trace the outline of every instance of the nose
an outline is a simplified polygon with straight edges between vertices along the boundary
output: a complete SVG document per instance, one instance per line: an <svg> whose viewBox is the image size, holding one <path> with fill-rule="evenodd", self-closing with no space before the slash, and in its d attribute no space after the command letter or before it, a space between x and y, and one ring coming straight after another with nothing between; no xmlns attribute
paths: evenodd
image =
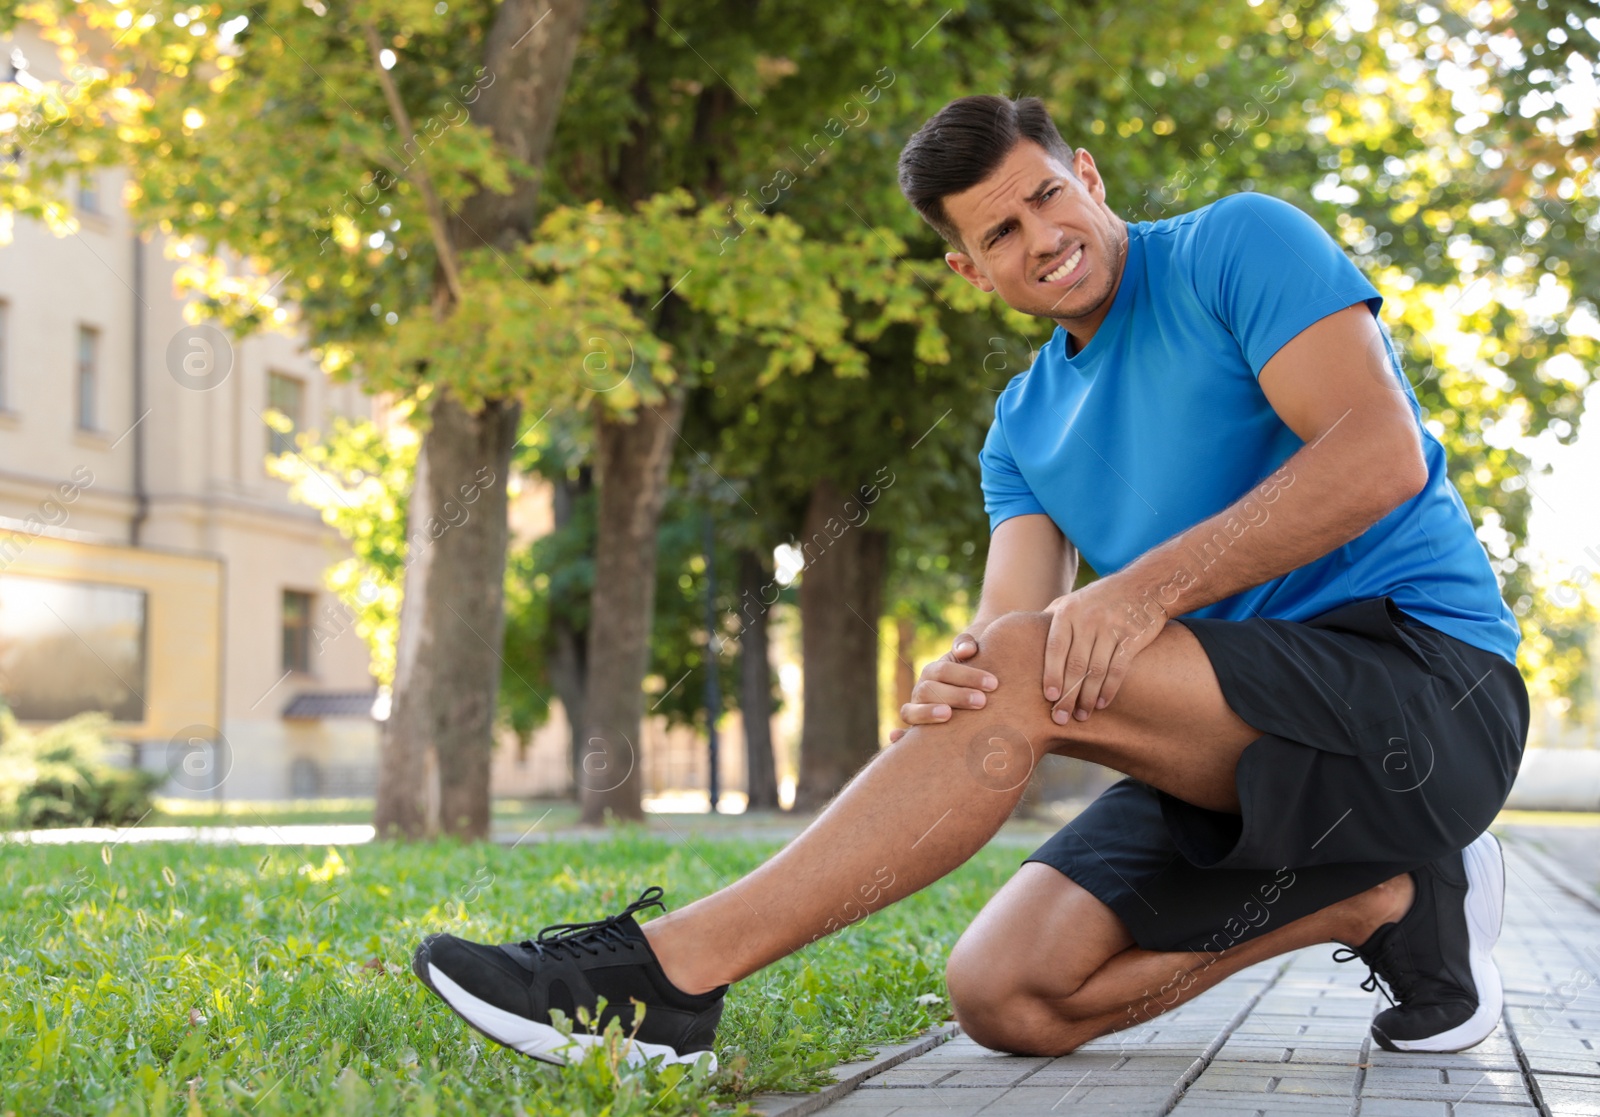
<svg viewBox="0 0 1600 1117"><path fill-rule="evenodd" d="M1024 219L1024 224L1021 231L1026 238L1031 258L1040 263L1047 261L1060 251L1063 239L1061 232L1051 223L1029 213Z"/></svg>

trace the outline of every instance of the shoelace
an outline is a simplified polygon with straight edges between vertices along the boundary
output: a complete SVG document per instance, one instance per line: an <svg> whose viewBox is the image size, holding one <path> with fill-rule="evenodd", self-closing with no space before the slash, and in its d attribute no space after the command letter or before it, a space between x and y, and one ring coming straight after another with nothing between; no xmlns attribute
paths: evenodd
<svg viewBox="0 0 1600 1117"><path fill-rule="evenodd" d="M540 931L535 939L522 941L519 945L541 956L548 954L558 956L561 951L568 951L576 958L579 951L597 956L602 947L614 953L628 938L621 926L624 920L647 908L660 907L665 911L664 890L658 886L652 886L645 891L623 911L603 919L589 922L550 925Z"/></svg>
<svg viewBox="0 0 1600 1117"><path fill-rule="evenodd" d="M1340 947L1333 954L1333 960L1339 964L1359 960L1368 965L1368 976L1361 984L1360 988L1369 993L1375 991L1381 992L1392 1007L1412 998L1411 982L1402 979L1397 981L1396 972L1404 972L1402 968L1393 965L1391 956L1394 952L1395 936L1391 935L1369 956L1356 948Z"/></svg>

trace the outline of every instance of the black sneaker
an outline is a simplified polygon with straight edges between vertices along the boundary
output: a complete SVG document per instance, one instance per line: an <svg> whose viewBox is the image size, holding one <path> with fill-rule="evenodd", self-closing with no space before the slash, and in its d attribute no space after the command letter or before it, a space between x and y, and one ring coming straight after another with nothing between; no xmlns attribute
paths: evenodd
<svg viewBox="0 0 1600 1117"><path fill-rule="evenodd" d="M551 925L534 939L500 946L474 943L448 934L430 935L415 952L412 969L418 978L468 1024L490 1039L541 1061L561 1065L602 1041L600 1034L611 1019L619 1019L625 1034L634 1034L634 999L644 1003L645 1013L626 1055L631 1064L664 1055L663 1063L694 1063L704 1056L716 1070L712 1045L728 985L701 995L684 994L669 982L633 915L652 906L664 908L662 888L652 886L622 912L594 922ZM608 1003L590 1033L577 1023L577 1009L586 1008L593 1015L599 996ZM559 1008L575 1024L570 1040L552 1026L550 1012Z"/></svg>
<svg viewBox="0 0 1600 1117"><path fill-rule="evenodd" d="M1412 873L1417 888L1412 907L1398 922L1383 925L1359 948L1335 951L1336 961L1363 960L1371 971L1361 988L1379 988L1379 978L1390 987L1384 993L1393 1006L1376 1015L1370 1032L1383 1049L1398 1052L1459 1052L1484 1041L1498 1025L1503 1003L1501 976L1491 954L1501 928L1504 898L1504 865L1498 840L1486 832L1459 854L1444 858Z"/></svg>

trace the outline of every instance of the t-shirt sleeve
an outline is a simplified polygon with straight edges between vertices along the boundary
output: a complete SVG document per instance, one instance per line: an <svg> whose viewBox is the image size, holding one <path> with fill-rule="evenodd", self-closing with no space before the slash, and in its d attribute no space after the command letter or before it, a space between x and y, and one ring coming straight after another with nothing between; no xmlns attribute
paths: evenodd
<svg viewBox="0 0 1600 1117"><path fill-rule="evenodd" d="M1313 218L1289 203L1265 195L1246 193L1224 198L1207 207L1195 230L1192 265L1196 294L1209 311L1235 336L1255 376L1283 345L1313 323L1354 303L1365 302L1376 316L1382 297L1336 242Z"/></svg>
<svg viewBox="0 0 1600 1117"><path fill-rule="evenodd" d="M979 459L984 506L991 522L991 533L1006 520L1019 515L1045 512L1018 468L1003 428L1001 408L997 405L994 419L988 431Z"/></svg>

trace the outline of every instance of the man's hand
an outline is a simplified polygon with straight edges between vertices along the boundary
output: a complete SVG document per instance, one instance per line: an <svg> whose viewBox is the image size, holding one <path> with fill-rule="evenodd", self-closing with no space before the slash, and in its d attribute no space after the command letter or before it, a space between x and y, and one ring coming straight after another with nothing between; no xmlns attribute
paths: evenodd
<svg viewBox="0 0 1600 1117"><path fill-rule="evenodd" d="M912 700L901 707L900 714L907 726L942 723L950 719L953 708L972 709L982 708L986 701L985 692L994 690L999 683L995 677L982 669L965 665L964 661L975 655L978 649L977 641L971 634L963 632L956 637L951 652L927 664L912 692ZM895 729L889 735L890 744L896 742L906 733L907 729Z"/></svg>
<svg viewBox="0 0 1600 1117"><path fill-rule="evenodd" d="M1166 621L1165 611L1159 611L1153 595L1134 591L1131 584L1112 574L1054 600L1045 611L1052 617L1044 657L1043 683L1044 697L1055 705L1052 717L1057 724L1066 725L1072 716L1085 721L1093 710L1105 708L1115 697L1132 659L1155 639Z"/></svg>

